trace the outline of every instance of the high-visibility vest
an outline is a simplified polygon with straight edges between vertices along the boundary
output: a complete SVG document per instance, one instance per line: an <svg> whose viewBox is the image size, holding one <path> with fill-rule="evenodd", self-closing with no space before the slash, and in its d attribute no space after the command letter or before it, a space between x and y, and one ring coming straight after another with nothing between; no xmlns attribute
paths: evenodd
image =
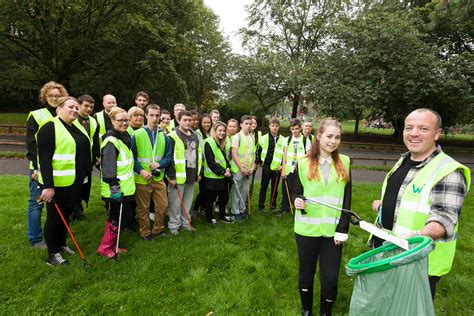
<svg viewBox="0 0 474 316"><path fill-rule="evenodd" d="M167 127L168 133L172 132L176 127L175 124L175 120L173 119L171 119L170 122Z"/></svg>
<svg viewBox="0 0 474 316"><path fill-rule="evenodd" d="M227 135L226 138L225 150L226 156L229 162L230 160L231 162L231 136Z"/></svg>
<svg viewBox="0 0 474 316"><path fill-rule="evenodd" d="M326 185L319 168L318 167L319 181L308 179L309 167L309 163L308 158L304 158L298 161L298 170L299 178L303 187L303 195L336 207L341 208L343 204L344 194L345 187L347 183L343 179L339 177L335 168L334 162L331 162L330 174ZM341 211L326 207L320 204L306 204L306 214L303 215L300 210L296 210L295 215L294 232L300 235L312 237L333 237L340 219ZM339 155L339 158L348 172L350 167L350 160L348 156L343 155Z"/></svg>
<svg viewBox="0 0 474 316"><path fill-rule="evenodd" d="M96 113L96 116L99 127L99 143L103 142L102 141L102 137L106 134L107 131L105 121L105 111L103 110L101 111Z"/></svg>
<svg viewBox="0 0 474 316"><path fill-rule="evenodd" d="M208 137L204 142L204 144L208 143L210 146L214 156L215 162L221 166L222 168L226 169L226 161L224 156L220 148L213 137ZM204 160L204 176L207 178L218 179L222 179L225 177L222 175L218 175L213 172L209 167L207 163L207 160Z"/></svg>
<svg viewBox="0 0 474 316"><path fill-rule="evenodd" d="M304 140L305 138L302 134L300 137L301 140L298 145L296 154L296 158L295 160L294 153L294 142L293 137L291 140L287 141L287 147L286 162L285 169L286 175L289 175L292 167L294 164L295 166L298 161L306 156L306 151L305 144Z"/></svg>
<svg viewBox="0 0 474 316"><path fill-rule="evenodd" d="M255 156L255 146L254 141L249 142L247 141L247 137L240 132L233 136L232 137L232 141L235 137L239 139L238 155L238 157L241 163L244 163L245 153L246 152L248 147L250 147L249 155L248 159L247 164L250 168L253 164ZM232 160L230 164L231 164L231 171L236 174L239 170L238 166L235 163L233 159Z"/></svg>
<svg viewBox="0 0 474 316"><path fill-rule="evenodd" d="M149 166L150 163L155 162L159 163L163 157L165 152L166 144L165 137L163 131L159 130L156 131L156 136L154 146L152 146L149 136L145 128L141 128L136 130L133 136L134 138L137 149L137 159L142 168L151 173L151 169ZM135 174L135 182L139 184L146 184L150 182L145 179L139 174ZM163 180L164 176L164 169L161 169L159 176L153 176L154 181L159 181Z"/></svg>
<svg viewBox="0 0 474 316"><path fill-rule="evenodd" d="M430 194L433 187L442 179L459 168L465 175L468 191L470 186L470 170L443 152L441 152L435 157L417 173L414 179L406 187L402 195L398 211L398 215L393 228L393 232L400 236L421 231L424 227L429 216L431 203ZM451 269L454 258L457 236L458 225L456 225L454 237L450 240L444 242L436 241L436 247L429 255L429 275L436 276L440 276L448 273ZM383 183L381 200L383 200L388 179L393 173L404 162L402 157L387 175Z"/></svg>
<svg viewBox="0 0 474 316"><path fill-rule="evenodd" d="M54 123L55 135L55 150L52 159L53 179L54 187L66 187L71 185L74 183L76 172L76 142L72 136L57 116L50 120ZM88 133L80 123L79 123L77 119L72 122L90 141ZM40 170L40 167L38 163L38 179L39 183L44 184ZM92 146L91 141L89 146Z"/></svg>
<svg viewBox="0 0 474 316"><path fill-rule="evenodd" d="M280 165L281 165L283 153L283 147L284 143L287 139L279 134L278 140L275 145L274 151L270 167L271 170L277 170ZM259 138L260 147L262 148L261 157L262 163L264 162L267 155L269 144L270 133L264 135Z"/></svg>
<svg viewBox="0 0 474 316"><path fill-rule="evenodd" d="M117 162L117 177L119 180L120 189L121 193L125 196L132 196L135 192L135 183L133 169L134 163L133 154L131 150L119 139L113 136L109 136L104 139L101 146L101 151L109 143L113 144L118 151ZM101 175L101 196L105 198L110 198L110 185L102 180L102 173Z"/></svg>
<svg viewBox="0 0 474 316"><path fill-rule="evenodd" d="M133 135L135 131L131 126L128 126L127 131L127 132L130 136L134 136Z"/></svg>
<svg viewBox="0 0 474 316"><path fill-rule="evenodd" d="M185 146L182 140L177 134L174 129L168 136L174 140L174 160L176 175L176 184L184 184L186 181L186 169L185 150ZM202 154L201 147L197 144L198 151L197 160L198 158L197 165L197 172L199 176L201 170L202 164ZM194 133L193 130L189 132Z"/></svg>
<svg viewBox="0 0 474 316"><path fill-rule="evenodd" d="M92 143L94 136L94 135L98 127L98 123L96 119L94 117L90 116L89 117L89 137Z"/></svg>
<svg viewBox="0 0 474 316"><path fill-rule="evenodd" d="M38 125L38 129L46 122L52 119L53 117L50 111L46 108L36 110L30 112L27 118L27 122L31 116L32 116L35 121ZM33 164L30 160L29 166L30 170L34 170Z"/></svg>

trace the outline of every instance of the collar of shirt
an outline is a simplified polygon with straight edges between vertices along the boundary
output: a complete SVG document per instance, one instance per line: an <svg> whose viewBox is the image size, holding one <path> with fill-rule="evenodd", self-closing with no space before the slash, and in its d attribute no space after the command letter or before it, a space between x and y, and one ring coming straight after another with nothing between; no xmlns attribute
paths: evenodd
<svg viewBox="0 0 474 316"><path fill-rule="evenodd" d="M325 158L321 157L319 157L319 164L322 165L326 162L330 165L332 161L332 157Z"/></svg>

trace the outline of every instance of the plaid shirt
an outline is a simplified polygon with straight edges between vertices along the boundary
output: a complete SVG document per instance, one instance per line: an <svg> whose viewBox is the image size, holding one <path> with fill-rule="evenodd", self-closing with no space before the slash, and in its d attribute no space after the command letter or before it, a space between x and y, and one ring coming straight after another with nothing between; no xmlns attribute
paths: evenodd
<svg viewBox="0 0 474 316"><path fill-rule="evenodd" d="M466 180L462 171L458 169L445 177L433 186L430 194L431 204L431 210L428 218L426 224L433 222L437 222L445 228L446 234L445 241L453 239L454 235L454 228L458 221L461 211L464 199L467 193L467 189ZM433 153L420 164L410 169L401 186L397 198L394 219L395 223L398 216L400 203L405 189L408 185L416 176L418 172L432 160L442 151L440 146L438 145ZM401 157L405 160L410 156L410 152L406 152Z"/></svg>

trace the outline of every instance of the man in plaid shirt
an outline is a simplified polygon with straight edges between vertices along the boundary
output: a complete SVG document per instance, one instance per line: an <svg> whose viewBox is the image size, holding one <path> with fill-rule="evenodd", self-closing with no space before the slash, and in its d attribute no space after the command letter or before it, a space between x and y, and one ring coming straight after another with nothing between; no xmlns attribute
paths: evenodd
<svg viewBox="0 0 474 316"><path fill-rule="evenodd" d="M429 109L421 108L414 111L407 116L403 133L404 143L408 150L400 159L386 177L382 191L382 199L373 201L372 206L373 210L379 213L377 224L382 227L393 231L398 235L404 238L420 235L430 237L437 242L435 251L430 254L429 263L429 280L432 297L434 298L437 283L441 276L449 272L454 257L458 219L461 213L463 202L470 185L470 170L444 153L436 142L442 133L441 118L438 113ZM375 237L372 241L375 247L380 246L383 241Z"/></svg>

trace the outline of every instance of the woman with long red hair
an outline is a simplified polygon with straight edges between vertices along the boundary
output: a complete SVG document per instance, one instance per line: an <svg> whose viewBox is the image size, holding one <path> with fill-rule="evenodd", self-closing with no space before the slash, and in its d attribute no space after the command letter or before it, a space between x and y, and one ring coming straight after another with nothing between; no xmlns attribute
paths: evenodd
<svg viewBox="0 0 474 316"><path fill-rule="evenodd" d="M348 239L349 218L340 212L319 204L312 204L306 203L302 196L341 208L350 209L351 197L350 164L350 157L338 153L342 133L341 124L337 121L331 118L322 120L318 129L310 151L305 158L299 160L297 164L297 180L292 189L292 199L296 208L294 228L299 260L299 272L298 279L303 315L312 315L314 277L316 270L317 261L319 260L320 292L320 315L331 315L332 307L337 296L338 276L342 253L342 243Z"/></svg>

